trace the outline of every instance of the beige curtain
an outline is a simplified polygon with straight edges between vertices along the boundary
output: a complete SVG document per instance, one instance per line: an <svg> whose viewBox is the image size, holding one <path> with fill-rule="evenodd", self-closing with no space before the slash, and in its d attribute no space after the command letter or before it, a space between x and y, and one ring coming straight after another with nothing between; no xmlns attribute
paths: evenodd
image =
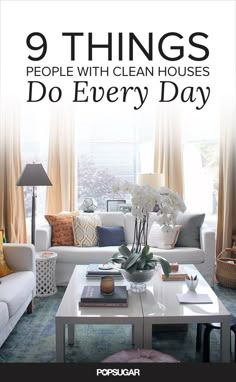
<svg viewBox="0 0 236 382"><path fill-rule="evenodd" d="M54 214L63 211L73 211L75 207L75 150L74 146L75 138L75 133L72 113L61 110L54 111L51 120L50 126L48 160L48 176L54 186L47 188L46 211L49 214Z"/></svg>
<svg viewBox="0 0 236 382"><path fill-rule="evenodd" d="M26 243L27 241L24 201L24 194L23 187L16 186L16 183L22 171L21 166L20 139L19 117L18 112L11 107L11 109L1 113L1 123L0 154L0 164L1 162L0 171L0 227L5 230L6 237L8 242L17 243Z"/></svg>
<svg viewBox="0 0 236 382"><path fill-rule="evenodd" d="M165 105L166 106L159 110L157 115L156 122L154 144L154 173L163 173L165 178L165 185L183 197L183 181L182 158L182 150L181 129L178 122L177 113L171 106Z"/></svg>
<svg viewBox="0 0 236 382"><path fill-rule="evenodd" d="M222 118L221 126L220 143L219 179L218 204L217 240L216 249L217 256L224 248L232 247L232 235L236 233L236 128L235 117L230 118L233 109L227 113L224 113L224 118Z"/></svg>

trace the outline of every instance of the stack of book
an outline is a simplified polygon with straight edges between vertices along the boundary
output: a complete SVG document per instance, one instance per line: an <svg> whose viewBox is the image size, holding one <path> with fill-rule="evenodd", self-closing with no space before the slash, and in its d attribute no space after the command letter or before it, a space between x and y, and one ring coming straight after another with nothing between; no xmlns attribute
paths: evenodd
<svg viewBox="0 0 236 382"><path fill-rule="evenodd" d="M79 302L79 306L82 307L127 307L128 305L128 294L126 286L115 286L114 294L106 295L100 292L100 286L84 286L80 301Z"/></svg>
<svg viewBox="0 0 236 382"><path fill-rule="evenodd" d="M110 268L107 267L108 269L101 264L89 264L87 268L86 277L89 278L96 278L104 276L112 276L115 278L123 278L122 274L121 273L118 269Z"/></svg>
<svg viewBox="0 0 236 382"><path fill-rule="evenodd" d="M168 277L166 276L165 275L162 269L161 267L160 269L160 274L163 281L178 281L185 280L185 279L187 275L186 271L183 265L180 264L178 268L178 271L172 272L171 271Z"/></svg>

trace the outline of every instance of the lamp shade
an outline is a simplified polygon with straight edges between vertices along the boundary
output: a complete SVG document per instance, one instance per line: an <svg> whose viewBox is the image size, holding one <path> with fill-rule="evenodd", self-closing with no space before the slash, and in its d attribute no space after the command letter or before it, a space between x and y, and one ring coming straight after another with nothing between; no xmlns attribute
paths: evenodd
<svg viewBox="0 0 236 382"><path fill-rule="evenodd" d="M23 171L16 184L18 186L52 186L52 184L42 165L43 164L38 164L32 163L34 164L26 164Z"/></svg>
<svg viewBox="0 0 236 382"><path fill-rule="evenodd" d="M144 185L148 185L153 188L156 189L157 189L162 186L164 186L164 174L158 173L144 173L138 175L138 184L142 186Z"/></svg>

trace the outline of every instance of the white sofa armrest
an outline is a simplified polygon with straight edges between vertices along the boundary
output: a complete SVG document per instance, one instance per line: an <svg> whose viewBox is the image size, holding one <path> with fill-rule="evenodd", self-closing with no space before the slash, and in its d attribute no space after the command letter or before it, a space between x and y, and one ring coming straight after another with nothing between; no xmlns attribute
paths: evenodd
<svg viewBox="0 0 236 382"><path fill-rule="evenodd" d="M13 269L17 271L33 271L35 275L36 273L36 266L35 253L35 249L34 245L30 244L21 244L9 243L5 243L3 247L4 253L5 258L8 266Z"/></svg>
<svg viewBox="0 0 236 382"><path fill-rule="evenodd" d="M201 227L200 234L200 241L201 249L204 251L205 255L205 263L204 261L205 274L209 276L205 278L207 278L210 285L212 286L214 281L215 266L216 254L216 248L215 231L204 225L204 226Z"/></svg>
<svg viewBox="0 0 236 382"><path fill-rule="evenodd" d="M215 251L216 247L215 232L214 230L209 228L210 227L202 226L200 230L200 245L202 250L206 253L208 253L208 257L212 260L210 260L213 265L215 262Z"/></svg>
<svg viewBox="0 0 236 382"><path fill-rule="evenodd" d="M49 247L51 247L51 227L48 223L37 228L36 231L35 245L36 251L44 251L48 250Z"/></svg>

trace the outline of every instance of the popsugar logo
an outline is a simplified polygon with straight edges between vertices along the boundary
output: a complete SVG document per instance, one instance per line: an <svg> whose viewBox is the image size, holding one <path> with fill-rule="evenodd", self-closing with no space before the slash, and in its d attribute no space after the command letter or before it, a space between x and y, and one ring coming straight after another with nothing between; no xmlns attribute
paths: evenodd
<svg viewBox="0 0 236 382"><path fill-rule="evenodd" d="M140 376L140 369L97 369L96 371L96 375L99 376L136 376Z"/></svg>

